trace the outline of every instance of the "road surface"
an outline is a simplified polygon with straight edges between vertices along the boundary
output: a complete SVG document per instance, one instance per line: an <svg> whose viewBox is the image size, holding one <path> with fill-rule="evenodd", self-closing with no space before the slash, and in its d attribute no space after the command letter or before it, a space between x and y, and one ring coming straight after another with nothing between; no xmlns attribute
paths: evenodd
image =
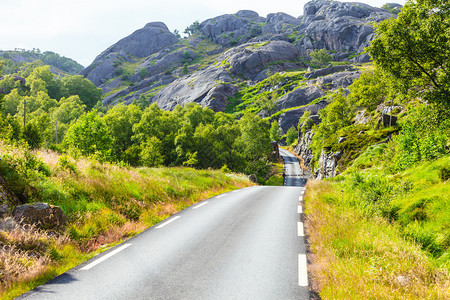
<svg viewBox="0 0 450 300"><path fill-rule="evenodd" d="M302 211L299 201L302 197L304 181L298 176L301 172L292 154L282 151L286 164L286 187L252 187L234 191L205 200L177 214L119 245L99 255L26 294L22 295L19 299L309 299L303 227L299 215Z"/></svg>

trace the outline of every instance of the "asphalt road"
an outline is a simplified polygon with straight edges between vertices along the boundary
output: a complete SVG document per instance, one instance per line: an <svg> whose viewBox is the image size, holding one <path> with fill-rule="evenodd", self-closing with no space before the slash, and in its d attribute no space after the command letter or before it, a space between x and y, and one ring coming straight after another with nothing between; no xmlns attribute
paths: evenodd
<svg viewBox="0 0 450 300"><path fill-rule="evenodd" d="M156 225L137 236L99 255L26 294L22 295L19 299L309 299L306 265L305 247L303 239L303 224L299 222L302 210L298 203L302 196L304 181L297 175L302 173L289 153L281 152L285 155L286 169L286 187L252 187L234 191L205 200L185 210Z"/></svg>

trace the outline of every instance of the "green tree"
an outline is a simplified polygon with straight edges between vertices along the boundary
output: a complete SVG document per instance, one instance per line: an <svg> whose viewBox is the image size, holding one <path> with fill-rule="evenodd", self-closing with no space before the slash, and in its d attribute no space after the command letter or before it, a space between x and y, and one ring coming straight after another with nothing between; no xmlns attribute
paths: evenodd
<svg viewBox="0 0 450 300"><path fill-rule="evenodd" d="M279 125L277 121L276 120L272 122L270 130L270 140L278 142L281 138L281 130Z"/></svg>
<svg viewBox="0 0 450 300"><path fill-rule="evenodd" d="M122 103L121 103L111 108L104 117L104 120L108 127L110 131L113 138L113 143L112 154L116 159L121 160L122 158L122 154L133 145L132 139L133 133L133 125L139 123L142 115L142 111L138 106L133 104L126 106Z"/></svg>
<svg viewBox="0 0 450 300"><path fill-rule="evenodd" d="M64 97L60 99L58 107L53 111L53 118L57 121L64 124L68 124L78 118L86 112L86 105L80 100L79 96L75 95L76 96L71 96L67 98Z"/></svg>
<svg viewBox="0 0 450 300"><path fill-rule="evenodd" d="M155 167L160 165L164 163L164 158L162 153L163 147L162 143L157 137L153 136L148 139L142 146L141 159L142 164L145 166L151 167Z"/></svg>
<svg viewBox="0 0 450 300"><path fill-rule="evenodd" d="M107 127L103 119L102 119L97 115L97 111L94 110L80 117L68 130L63 142L67 148L77 150L83 155L88 156L94 155L103 159L109 159L111 154L111 149L113 140Z"/></svg>
<svg viewBox="0 0 450 300"><path fill-rule="evenodd" d="M332 58L332 57L325 49L322 49L318 50L313 50L310 54L311 62L314 66L315 65L322 67L327 65L331 62Z"/></svg>
<svg viewBox="0 0 450 300"><path fill-rule="evenodd" d="M298 132L294 126L293 126L287 131L286 136L286 144L288 145L292 145L298 137Z"/></svg>
<svg viewBox="0 0 450 300"><path fill-rule="evenodd" d="M73 76L66 76L63 78L61 80L64 87L67 91L67 96L78 95L83 102L86 106L88 110L92 109L97 103L101 99L102 93L102 89L98 88L89 80L80 75L75 75Z"/></svg>
<svg viewBox="0 0 450 300"><path fill-rule="evenodd" d="M405 87L416 91L419 86L419 95L432 102L441 103L448 107L450 99L450 2L446 0L416 0L407 2L396 19L389 19L381 22L377 25L375 38L368 50L376 64L402 82Z"/></svg>
<svg viewBox="0 0 450 300"><path fill-rule="evenodd" d="M179 39L181 39L181 37L180 33L178 29L175 29L173 32L174 35Z"/></svg>
<svg viewBox="0 0 450 300"><path fill-rule="evenodd" d="M24 139L28 144L31 149L36 149L40 147L42 142L42 137L38 127L34 122L30 122L26 124L26 125L23 132L23 137Z"/></svg>

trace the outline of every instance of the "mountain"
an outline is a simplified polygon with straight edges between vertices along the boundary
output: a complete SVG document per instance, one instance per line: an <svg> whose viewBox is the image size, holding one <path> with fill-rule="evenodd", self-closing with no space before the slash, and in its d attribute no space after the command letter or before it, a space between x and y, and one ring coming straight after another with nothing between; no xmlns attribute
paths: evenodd
<svg viewBox="0 0 450 300"><path fill-rule="evenodd" d="M55 74L66 74L73 75L77 74L82 71L84 67L75 61L71 59L60 55L54 52L48 51L42 52L38 49L29 50L19 49L14 50L6 51L0 51L0 58L4 63L3 73L13 73L17 71L20 67L27 63L34 62L40 60L43 64L51 66L51 71Z"/></svg>
<svg viewBox="0 0 450 300"><path fill-rule="evenodd" d="M304 16L294 17L284 13L276 13L263 17L252 11L240 11L235 14L221 15L187 27L190 37L180 39L171 33L165 24L158 22L150 23L108 48L97 57L92 64L81 72L105 93L103 100L104 106L121 102L130 103L135 100L144 100L150 103L156 102L164 109L171 110L177 105L195 102L217 111L236 112L235 106L241 104L243 100L231 101L235 96L247 89L262 83L261 92L277 91L266 97L276 105L274 109L264 109L264 105L253 110L266 117L287 109L290 115L281 120L283 132L295 124L295 118L305 110L294 110L327 95L340 87L347 87L361 72L350 64L369 62L369 56L362 52L374 35L372 23L396 16L392 12L360 3L344 3L326 0L314 0L304 5ZM324 48L333 61L345 66L331 67L319 73L305 71L312 65L310 53ZM281 82L269 84L263 80L268 80L278 73L283 74Z"/></svg>

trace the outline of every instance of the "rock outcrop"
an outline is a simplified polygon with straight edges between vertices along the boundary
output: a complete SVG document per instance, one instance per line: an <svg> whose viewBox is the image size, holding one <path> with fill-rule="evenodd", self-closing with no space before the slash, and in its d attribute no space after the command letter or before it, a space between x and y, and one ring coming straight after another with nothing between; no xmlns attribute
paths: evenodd
<svg viewBox="0 0 450 300"><path fill-rule="evenodd" d="M122 61L122 60L131 61L133 56L142 58L147 57L159 51L164 48L172 45L178 42L178 38L172 33L169 30L165 24L160 22L152 22L128 36L122 39L107 49L98 56L90 66L82 71L81 74L88 78L97 86L99 86L114 77L116 69L116 65Z"/></svg>
<svg viewBox="0 0 450 300"><path fill-rule="evenodd" d="M372 23L395 16L388 11L359 3L346 3L328 0L313 0L304 5L304 15L297 18L282 12L270 14L264 17L253 11L245 10L232 14L221 15L190 26L191 37L179 40L162 22L150 23L108 48L96 58L92 64L81 72L108 95L102 100L105 105L115 104L120 101L128 104L138 99L156 102L164 109L172 109L177 105L183 105L189 102L195 102L219 112L227 108L227 99L235 94L244 85L252 85L262 81L270 74L292 70L305 69L311 51L318 49L328 49L336 61L364 62L368 60L367 54L358 56L374 37ZM286 95L276 103L276 109L280 110L308 104L313 100L323 96L326 92L341 87L347 87L360 74L348 66L336 66L310 72L304 76L310 80L317 80Z"/></svg>
<svg viewBox="0 0 450 300"><path fill-rule="evenodd" d="M360 53L369 45L370 41L373 37L373 29L371 22L378 22L385 19L393 17L393 15L387 11L379 8L375 8L363 3L353 3L323 0L314 0L305 4L303 20L305 27L303 32L304 37L297 43L303 54L307 54L312 49L323 49L332 50L337 52ZM369 57L365 55L359 58L360 61L365 61Z"/></svg>
<svg viewBox="0 0 450 300"><path fill-rule="evenodd" d="M248 43L232 49L224 53L217 59L217 63L190 75L176 80L171 84L159 91L155 96L151 98L151 102L157 102L162 109L171 110L177 105L183 105L190 102L196 102L215 111L223 111L226 106L228 97L232 96L238 91L238 87L234 84L241 78L251 80L262 76L266 67L279 61L292 60L298 56L298 49L290 43L283 41L274 41L265 43Z"/></svg>
<svg viewBox="0 0 450 300"><path fill-rule="evenodd" d="M63 211L59 207L55 206L51 206L45 203L38 203L34 204L27 204L15 207L12 213L13 216L16 221L23 224L32 224L44 229L61 229L67 224L68 220L66 216Z"/></svg>

